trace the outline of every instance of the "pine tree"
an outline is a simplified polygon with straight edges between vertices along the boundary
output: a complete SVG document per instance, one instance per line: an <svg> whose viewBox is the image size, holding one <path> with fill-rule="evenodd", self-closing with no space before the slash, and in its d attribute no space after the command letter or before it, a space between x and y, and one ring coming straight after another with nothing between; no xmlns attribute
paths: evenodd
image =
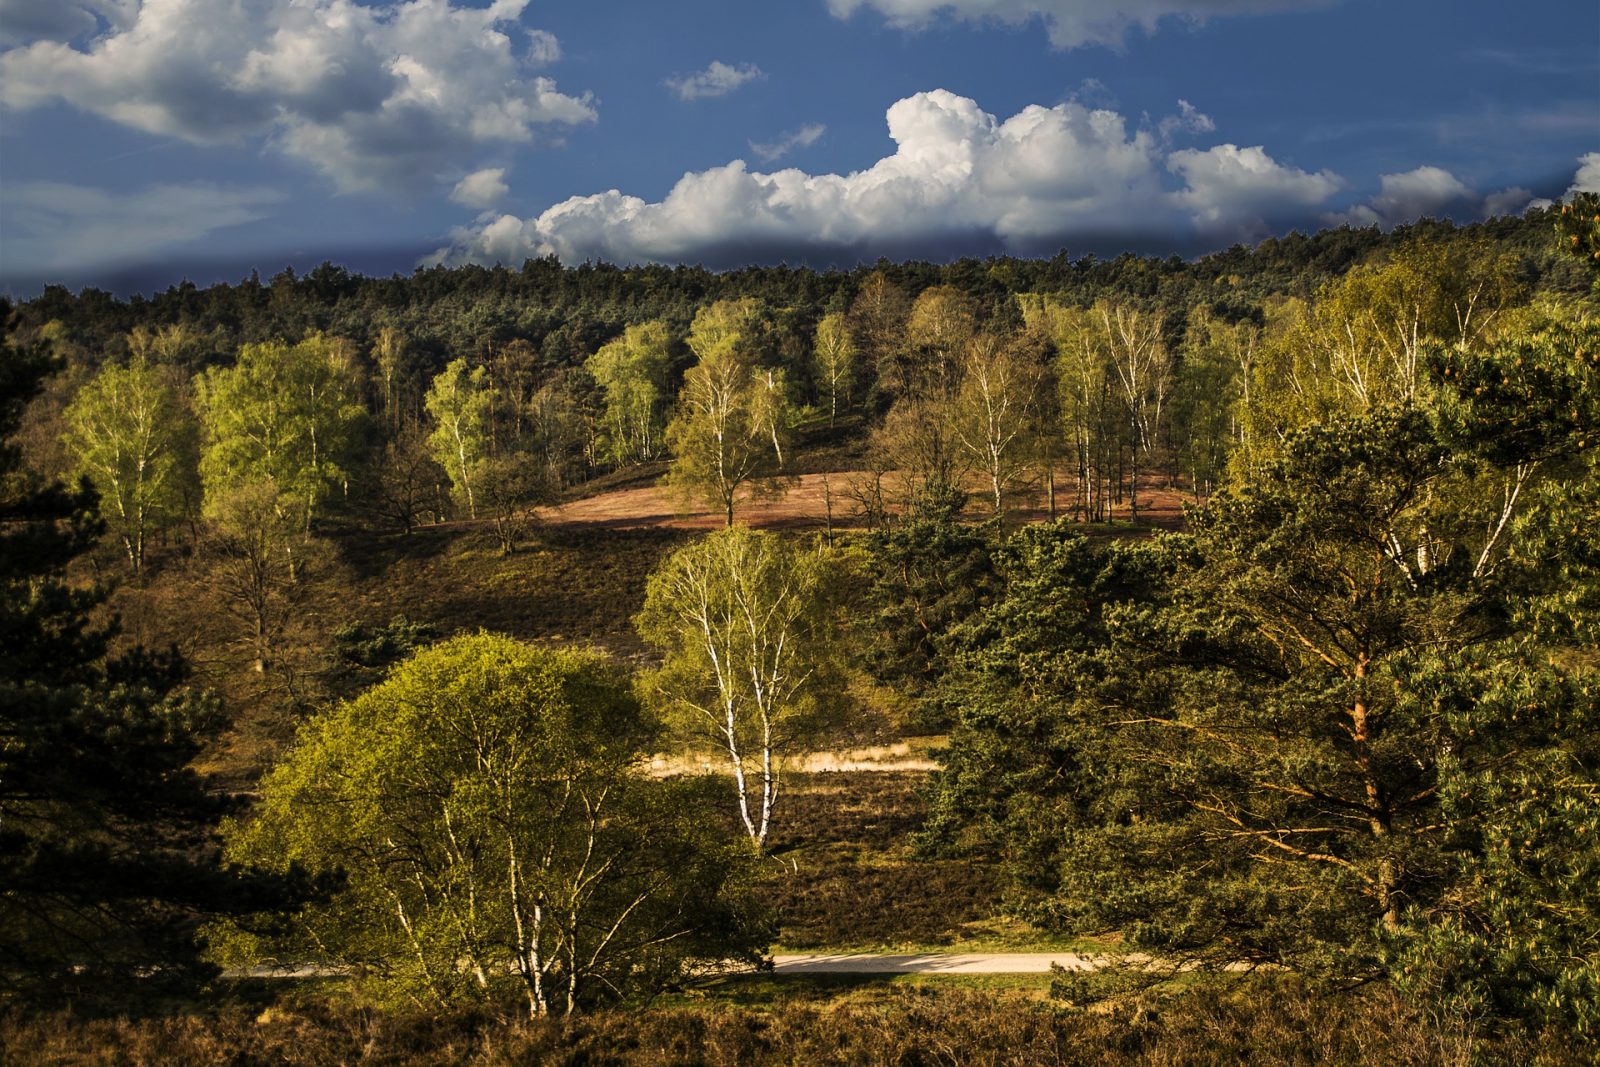
<svg viewBox="0 0 1600 1067"><path fill-rule="evenodd" d="M194 935L199 920L268 887L219 866L211 833L221 806L189 768L205 727L215 721L216 702L185 689L186 668L176 654L108 653L114 630L91 620L103 591L69 583L64 570L94 545L101 531L93 488L42 484L23 468L10 441L25 405L53 365L42 348L15 346L7 336L0 350L0 512L0 997L8 999L124 999L145 988L193 982L209 973Z"/></svg>

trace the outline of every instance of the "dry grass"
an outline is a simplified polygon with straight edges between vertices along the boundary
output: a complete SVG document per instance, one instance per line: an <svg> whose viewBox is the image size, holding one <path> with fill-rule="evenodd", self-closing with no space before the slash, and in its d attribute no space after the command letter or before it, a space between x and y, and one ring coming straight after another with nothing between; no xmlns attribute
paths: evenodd
<svg viewBox="0 0 1600 1067"><path fill-rule="evenodd" d="M544 1064L640 1067L807 1065L1083 1065L1268 1064L1289 1066L1378 1064L1412 1067L1516 1062L1531 1067L1563 1067L1589 1062L1593 1052L1552 1036L1510 1032L1488 1037L1431 1021L1385 990L1340 997L1319 996L1290 982L1219 982L1162 1004L1132 1006L1117 1012L1071 1011L1010 991L865 982L814 983L768 1007L735 1004L711 991L700 1005L612 1010L567 1019L530 1022L487 1012L386 1011L322 1004L248 1004L152 1019L86 1019L63 1015L0 1018L0 1047L8 1063L86 1065L249 1064Z"/></svg>
<svg viewBox="0 0 1600 1067"><path fill-rule="evenodd" d="M850 771L791 775L777 811L771 844L775 857L763 879L763 892L776 909L780 920L779 942L785 950L827 949L845 951L968 947L977 944L996 947L999 895L992 871L963 860L921 860L913 857L911 839L927 817L923 793L929 776L916 771ZM1022 942L1037 943L1037 931L1014 931Z"/></svg>
<svg viewBox="0 0 1600 1067"><path fill-rule="evenodd" d="M197 683L220 693L233 724L208 753L201 768L234 787L245 787L278 756L306 710L341 695L332 634L344 624L382 625L398 614L432 626L442 635L487 628L526 639L595 644L623 657L638 657L643 650L630 621L643 604L645 579L663 555L688 535L679 530L551 528L536 531L516 554L501 556L490 531L477 526L456 524L420 529L406 536L334 532L296 592L292 615L279 642L272 670L262 676L252 671L252 656L242 644L243 626L227 614L224 600L199 561L176 548L158 556L145 584L122 583L105 608L121 618L125 642L160 647L176 644L194 664ZM114 559L100 561L105 575L116 576Z"/></svg>

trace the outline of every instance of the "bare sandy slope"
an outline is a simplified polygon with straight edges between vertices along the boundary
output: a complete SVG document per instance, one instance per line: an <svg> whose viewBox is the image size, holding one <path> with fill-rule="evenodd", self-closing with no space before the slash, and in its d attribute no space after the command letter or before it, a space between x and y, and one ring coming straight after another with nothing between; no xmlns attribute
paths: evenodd
<svg viewBox="0 0 1600 1067"><path fill-rule="evenodd" d="M618 489L538 511L541 519L551 525L626 528L657 526L684 529L717 529L724 524L722 513L687 504L663 486ZM849 493L852 481L861 477L860 473L845 471L826 474L805 474L788 479L781 497L761 497L743 489L736 503L736 520L742 525L765 528L821 528L827 524L830 507L834 526L861 526L859 506ZM1172 489L1152 484L1141 487L1140 518L1162 528L1176 528L1182 524L1182 507L1187 497ZM1038 521L1048 518L1043 492L1036 491L1017 500L1008 516L1019 521ZM967 513L974 521L988 516L984 498L975 492ZM1070 488L1058 484L1057 499L1061 515L1070 507ZM1116 510L1117 519L1127 519L1126 505Z"/></svg>

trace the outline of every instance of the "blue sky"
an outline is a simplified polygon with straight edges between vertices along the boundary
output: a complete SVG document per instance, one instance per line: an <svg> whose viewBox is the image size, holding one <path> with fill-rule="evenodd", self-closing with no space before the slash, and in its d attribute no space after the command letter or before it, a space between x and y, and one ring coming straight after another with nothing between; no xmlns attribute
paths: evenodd
<svg viewBox="0 0 1600 1067"><path fill-rule="evenodd" d="M888 257L1138 251L1191 254L1295 228L1402 223L1425 213L1474 218L1600 185L1600 6L1566 0L952 0L809 0L547 3L519 0L0 0L0 290L24 297L50 281L130 292L336 262L367 273L407 272L420 263L497 262L554 252L565 261L848 264Z"/></svg>

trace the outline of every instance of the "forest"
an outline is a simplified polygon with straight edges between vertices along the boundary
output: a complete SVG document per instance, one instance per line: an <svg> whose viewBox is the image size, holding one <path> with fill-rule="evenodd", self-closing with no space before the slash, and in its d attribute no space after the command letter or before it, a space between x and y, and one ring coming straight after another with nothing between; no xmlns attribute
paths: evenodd
<svg viewBox="0 0 1600 1067"><path fill-rule="evenodd" d="M115 1062L1008 1063L1594 1063L1600 1047L1600 197L1515 217L1290 235L1196 259L993 259L836 269L565 266L551 259L368 279L334 267L129 298L54 286L0 314L0 1043L17 1062ZM821 979L769 973L775 952L1073 951L1095 965L1023 978Z"/></svg>

